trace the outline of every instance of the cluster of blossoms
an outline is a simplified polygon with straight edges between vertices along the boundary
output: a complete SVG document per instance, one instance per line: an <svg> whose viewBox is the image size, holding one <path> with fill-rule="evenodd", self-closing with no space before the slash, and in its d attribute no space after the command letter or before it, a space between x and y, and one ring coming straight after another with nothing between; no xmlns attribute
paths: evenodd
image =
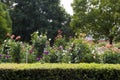
<svg viewBox="0 0 120 80"><path fill-rule="evenodd" d="M18 40L21 39L21 36L15 36L13 33L12 35L9 33L7 33L6 36L11 38L12 39Z"/></svg>
<svg viewBox="0 0 120 80"><path fill-rule="evenodd" d="M29 54L32 54L34 51L34 46L31 46L33 47L29 50ZM42 56L37 56L36 60L39 61L42 59ZM48 55L50 53L46 50L44 50L43 54Z"/></svg>
<svg viewBox="0 0 120 80"><path fill-rule="evenodd" d="M38 61L39 61L43 58L40 56L39 56L35 59ZM43 53L43 54L48 55L49 53L46 49Z"/></svg>

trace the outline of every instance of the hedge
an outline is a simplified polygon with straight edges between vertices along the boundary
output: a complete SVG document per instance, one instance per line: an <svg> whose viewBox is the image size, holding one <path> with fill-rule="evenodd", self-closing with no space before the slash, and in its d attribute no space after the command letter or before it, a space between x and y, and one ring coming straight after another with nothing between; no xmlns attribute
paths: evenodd
<svg viewBox="0 0 120 80"><path fill-rule="evenodd" d="M44 64L36 63L34 64L0 64L0 80L120 80L120 65L118 64L114 65L116 64L97 64L93 63L89 64L85 63L75 64L66 64L62 63L56 64Z"/></svg>

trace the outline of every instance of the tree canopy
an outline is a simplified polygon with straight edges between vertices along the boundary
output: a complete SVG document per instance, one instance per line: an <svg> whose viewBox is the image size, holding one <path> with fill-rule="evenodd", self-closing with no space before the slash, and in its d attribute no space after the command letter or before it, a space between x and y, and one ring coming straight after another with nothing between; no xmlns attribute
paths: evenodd
<svg viewBox="0 0 120 80"><path fill-rule="evenodd" d="M28 41L30 40L30 34L31 34L35 31L40 31L38 32L43 33L47 32L48 39L49 38L54 38L56 35L58 29L68 29L69 24L68 24L70 21L70 15L68 15L65 11L60 5L60 0L7 0L3 0L3 2L9 5L10 5L10 10L11 10L10 12L12 17L13 23L13 28L12 26L13 32L15 35L19 35L21 36L23 40ZM9 1L8 2L8 3L5 2ZM11 4L12 3L14 4Z"/></svg>
<svg viewBox="0 0 120 80"><path fill-rule="evenodd" d="M7 33L11 32L12 24L9 14L8 10L6 5L0 2L0 43L4 41L2 40L4 40Z"/></svg>
<svg viewBox="0 0 120 80"><path fill-rule="evenodd" d="M80 29L79 30L79 31L84 32L88 35L90 35L94 37L92 38L103 39L108 39L111 45L112 43L112 41L116 39L119 35L120 31L120 7L119 3L120 5L120 0L74 0L74 1L72 5L74 12L73 18L72 19L71 26L76 30Z"/></svg>

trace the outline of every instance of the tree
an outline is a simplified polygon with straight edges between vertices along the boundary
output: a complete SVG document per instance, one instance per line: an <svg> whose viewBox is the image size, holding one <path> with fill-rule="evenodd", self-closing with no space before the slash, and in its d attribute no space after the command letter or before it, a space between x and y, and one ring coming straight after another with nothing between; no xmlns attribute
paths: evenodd
<svg viewBox="0 0 120 80"><path fill-rule="evenodd" d="M99 39L108 39L110 44L112 44L113 40L115 40L118 36L120 32L120 8L119 3L120 5L120 0L74 0L73 4L72 5L74 12L73 18L72 19L71 26L76 29L80 28L79 29L79 30L88 34L88 35L92 35L94 38Z"/></svg>
<svg viewBox="0 0 120 80"><path fill-rule="evenodd" d="M4 41L2 40L4 40L7 33L11 32L12 24L9 14L8 10L5 4L4 4L0 2L0 43Z"/></svg>
<svg viewBox="0 0 120 80"><path fill-rule="evenodd" d="M9 6L13 7L9 9L11 9L11 14L13 22L13 32L15 35L19 35L21 36L23 40L28 41L30 40L30 34L31 34L36 31L40 31L38 32L43 33L47 32L47 34L48 38L52 38L53 41L55 39L53 38L57 35L57 31L58 29L62 29L65 30L63 29L69 26L68 22L70 22L70 15L68 15L65 11L60 5L60 0L14 0L15 1L13 2L15 6L11 5ZM13 1L13 0L6 0L9 2ZM5 4L5 0L3 1Z"/></svg>

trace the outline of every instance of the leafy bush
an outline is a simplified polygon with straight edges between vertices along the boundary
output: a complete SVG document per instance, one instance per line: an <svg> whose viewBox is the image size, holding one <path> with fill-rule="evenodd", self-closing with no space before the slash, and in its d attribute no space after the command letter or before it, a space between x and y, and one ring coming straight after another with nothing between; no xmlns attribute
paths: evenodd
<svg viewBox="0 0 120 80"><path fill-rule="evenodd" d="M58 50L56 48L52 47L48 46L50 47L47 47L47 49L49 52L49 54L47 55L42 56L45 58L41 59L45 61L44 62L57 63L58 61L58 55L57 54ZM47 61L46 62L46 60L47 60Z"/></svg>
<svg viewBox="0 0 120 80"><path fill-rule="evenodd" d="M54 46L60 47L58 46L63 46L64 49L65 47L67 42L66 42L64 38L56 38L55 41Z"/></svg>
<svg viewBox="0 0 120 80"><path fill-rule="evenodd" d="M112 63L113 64L120 63L120 53L114 52L116 51L109 50L107 51L105 51L103 55L102 53L102 57L103 63Z"/></svg>
<svg viewBox="0 0 120 80"><path fill-rule="evenodd" d="M26 63L31 63L39 61L42 63L81 63L79 62L91 63L95 62L96 63L120 63L120 54L118 52L114 52L118 50L118 49L113 51L111 50L107 51L103 54L97 54L97 51L95 50L95 46L88 44L89 43L85 40L86 39L82 37L76 38L69 38L71 39L67 42L64 38L60 37L61 33L59 33L59 37L57 36L56 40L58 39L59 41L55 43L53 47L50 46L50 41L48 41L46 35L39 35L39 33L38 32L34 32L31 36L32 36L31 42L32 42L31 44L25 43L19 41L20 37L20 36L15 37L15 35L9 35L8 39L6 39L2 45L0 47L0 62L5 62ZM62 39L64 40L61 40Z"/></svg>
<svg viewBox="0 0 120 80"><path fill-rule="evenodd" d="M21 44L19 43L18 43L14 44L14 46L12 48L12 61L16 63L20 63L22 58L21 48Z"/></svg>
<svg viewBox="0 0 120 80"><path fill-rule="evenodd" d="M95 62L94 54L85 54L83 60L83 62L92 63L90 62Z"/></svg>
<svg viewBox="0 0 120 80"><path fill-rule="evenodd" d="M120 43L116 43L115 45L114 43L114 47L118 47L116 48L120 49Z"/></svg>
<svg viewBox="0 0 120 80"><path fill-rule="evenodd" d="M64 41L62 42L67 44L65 46L61 44L62 45L56 45L55 43L53 47L47 46L46 49L49 53L50 54L45 55L44 54L42 59L41 57L41 61L44 62L56 63L57 62L70 63L74 63L87 62L91 63L92 62L99 62L99 60L98 55L95 54L94 56L94 53L92 53L94 49L91 45L88 45L88 43L84 42L82 37L82 39L80 38L71 38L69 42L64 42Z"/></svg>
<svg viewBox="0 0 120 80"><path fill-rule="evenodd" d="M92 48L90 48L90 46L86 43L85 43L80 39L75 39L75 41L74 39L72 43L71 41L71 49L70 47L71 51L70 49L71 57L71 62L74 63L85 62L83 60L85 55L88 54L92 54Z"/></svg>
<svg viewBox="0 0 120 80"><path fill-rule="evenodd" d="M7 33L12 31L12 23L8 10L7 6L5 4L1 3L1 0L0 2L0 44L3 43L3 42L6 37L6 35Z"/></svg>
<svg viewBox="0 0 120 80"><path fill-rule="evenodd" d="M5 41L4 39L4 44L1 45L2 50L1 51L1 56L2 54L1 58L2 57L1 61L6 62L13 62L20 63L21 61L22 56L21 49L22 51L21 46L21 42L17 41L20 39L20 36L15 37L15 35L9 35L7 39Z"/></svg>
<svg viewBox="0 0 120 80"><path fill-rule="evenodd" d="M116 64L118 65L106 64L41 64L35 63L37 64L1 64L0 67L0 75L1 73L0 78L2 80L119 80L120 78L120 65Z"/></svg>
<svg viewBox="0 0 120 80"><path fill-rule="evenodd" d="M39 33L38 32L34 32L31 36L32 36L32 40L31 40L34 47L35 51L37 57L42 57L42 53L43 54L46 43L47 39L46 35L39 35Z"/></svg>

